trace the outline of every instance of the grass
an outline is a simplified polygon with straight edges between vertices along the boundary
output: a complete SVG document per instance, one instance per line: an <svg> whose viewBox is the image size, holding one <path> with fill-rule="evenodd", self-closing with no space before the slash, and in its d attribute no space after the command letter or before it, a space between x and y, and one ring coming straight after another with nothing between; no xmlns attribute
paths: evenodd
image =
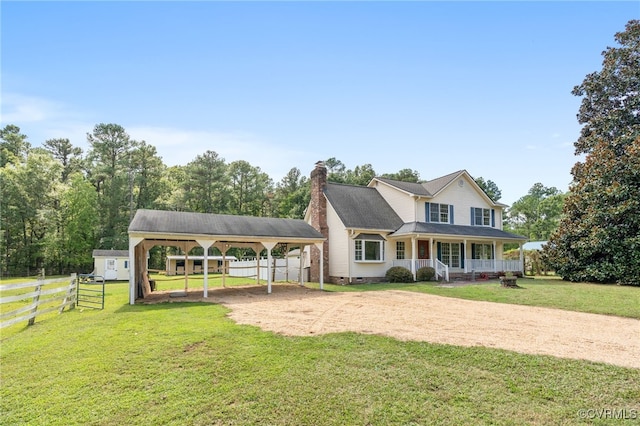
<svg viewBox="0 0 640 426"><path fill-rule="evenodd" d="M402 342L387 337L342 333L311 337L284 337L249 326L238 325L226 317L228 310L220 305L201 303L179 303L128 306L128 284L107 284L106 310L77 309L28 327L18 326L3 333L0 350L1 362L0 412L3 424L92 425L181 425L244 424L297 425L490 424L494 425L547 424L606 424L606 419L581 419L577 410L615 409L640 415L640 371L598 363L527 355L487 348L466 348L417 342ZM420 291L457 290L424 286ZM534 295L529 289L508 291ZM166 281L158 284L181 288ZM368 286L364 290L379 289L383 286ZM615 292L619 287L603 287Z"/></svg>
<svg viewBox="0 0 640 426"><path fill-rule="evenodd" d="M449 297L513 304L554 308L582 312L611 315L640 319L640 287L592 284L586 283L572 283L552 278L519 278L517 284L523 288L517 289L502 288L497 280L481 282L471 285L452 287L441 286L437 282L406 284L364 284L344 286L325 284L324 289L328 291L374 291L394 289L413 291Z"/></svg>

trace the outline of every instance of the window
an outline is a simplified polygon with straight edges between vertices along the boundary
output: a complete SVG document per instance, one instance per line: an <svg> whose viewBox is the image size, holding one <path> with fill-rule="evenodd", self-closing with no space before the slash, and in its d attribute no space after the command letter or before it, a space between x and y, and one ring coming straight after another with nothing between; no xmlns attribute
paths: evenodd
<svg viewBox="0 0 640 426"><path fill-rule="evenodd" d="M449 214L450 208L448 204L429 203L430 218L429 216L430 222L449 223Z"/></svg>
<svg viewBox="0 0 640 426"><path fill-rule="evenodd" d="M128 267L129 262L130 261L126 260L124 262L124 268L127 269L128 269L129 265Z"/></svg>
<svg viewBox="0 0 640 426"><path fill-rule="evenodd" d="M472 259L493 259L493 248L491 244L473 244L473 248Z"/></svg>
<svg viewBox="0 0 640 426"><path fill-rule="evenodd" d="M450 267L457 268L461 266L460 259L460 243L441 243L441 261Z"/></svg>
<svg viewBox="0 0 640 426"><path fill-rule="evenodd" d="M405 259L405 242L398 241L397 243L396 241L396 259L401 260Z"/></svg>
<svg viewBox="0 0 640 426"><path fill-rule="evenodd" d="M377 238L374 240L368 240L365 235L364 237L355 240L355 255L354 259L357 261L384 261L384 240L379 236L372 236Z"/></svg>
<svg viewBox="0 0 640 426"><path fill-rule="evenodd" d="M491 210L482 208L475 208L471 207L472 215L471 224L477 226L491 226Z"/></svg>

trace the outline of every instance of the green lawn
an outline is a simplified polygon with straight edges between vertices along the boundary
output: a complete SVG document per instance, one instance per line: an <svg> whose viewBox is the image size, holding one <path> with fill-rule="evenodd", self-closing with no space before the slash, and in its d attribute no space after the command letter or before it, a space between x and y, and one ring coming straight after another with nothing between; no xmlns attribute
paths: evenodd
<svg viewBox="0 0 640 426"><path fill-rule="evenodd" d="M385 337L343 333L311 337L284 337L249 326L239 326L226 317L227 309L219 305L202 303L179 303L128 306L128 284L108 284L106 310L77 309L26 327L22 324L2 331L1 352L0 423L10 425L123 425L180 425L243 424L296 425L485 424L489 425L552 424L608 424L606 419L597 419L597 410L616 410L627 417L640 416L640 370L617 367L604 364L527 355L486 348L466 348L417 342L402 342ZM490 283L464 291L421 284L403 288L458 297L481 298L484 291L494 300L547 293L563 287L557 296L548 295L546 300L564 299L563 292L580 291L593 292L594 306L617 300L617 292L627 288L523 281L524 290L490 290ZM331 290L377 290L391 286L375 285L362 288L327 286ZM582 419L578 410L590 410L587 414L596 419ZM587 303L581 297L566 309ZM501 291L526 295L497 296ZM638 288L623 297L637 297Z"/></svg>
<svg viewBox="0 0 640 426"><path fill-rule="evenodd" d="M578 283L572 283L552 278L522 278L518 280L519 289L502 288L497 280L478 282L478 284L453 287L442 286L435 282L427 283L403 284L365 284L344 286L328 284L324 286L326 291L374 291L390 289L398 289L466 299L555 308L583 312L612 315L640 319L640 287Z"/></svg>

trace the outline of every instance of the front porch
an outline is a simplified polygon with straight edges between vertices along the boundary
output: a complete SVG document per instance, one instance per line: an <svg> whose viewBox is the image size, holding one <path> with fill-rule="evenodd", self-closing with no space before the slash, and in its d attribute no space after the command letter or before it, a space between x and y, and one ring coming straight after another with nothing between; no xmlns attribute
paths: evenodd
<svg viewBox="0 0 640 426"><path fill-rule="evenodd" d="M467 275L471 276L475 273L478 278L483 272L489 276L497 276L505 272L511 272L519 275L522 271L522 260L474 259L464 259L464 267L450 267L437 259L414 259L416 260L407 259L399 260L397 259L393 261L393 266L399 266L404 267L414 272L423 267L431 267L435 269L436 273L436 279L442 279L449 281L457 276Z"/></svg>

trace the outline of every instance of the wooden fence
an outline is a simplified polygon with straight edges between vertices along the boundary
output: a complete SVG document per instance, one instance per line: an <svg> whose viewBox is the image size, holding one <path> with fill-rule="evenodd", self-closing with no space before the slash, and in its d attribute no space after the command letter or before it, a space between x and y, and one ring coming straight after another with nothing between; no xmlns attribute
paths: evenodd
<svg viewBox="0 0 640 426"><path fill-rule="evenodd" d="M28 325L34 325L36 317L58 310L61 314L66 307L72 310L75 306L77 293L77 279L75 273L69 277L34 281L23 283L0 285L0 307L3 307L0 316L0 328L4 328L22 321L28 321ZM66 286L55 287L55 284L67 282ZM4 306L8 306L11 311L5 312ZM27 303L27 306L19 306Z"/></svg>

